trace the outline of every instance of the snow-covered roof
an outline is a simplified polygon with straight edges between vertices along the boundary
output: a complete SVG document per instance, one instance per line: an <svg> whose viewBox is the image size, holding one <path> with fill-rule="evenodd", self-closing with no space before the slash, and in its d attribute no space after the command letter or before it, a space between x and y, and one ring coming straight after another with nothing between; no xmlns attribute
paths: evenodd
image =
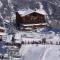
<svg viewBox="0 0 60 60"><path fill-rule="evenodd" d="M44 11L46 10L41 9L37 9L36 11L29 9L25 10L19 10L18 13L22 16L24 16L34 12L45 15L46 15L48 14Z"/></svg>
<svg viewBox="0 0 60 60"><path fill-rule="evenodd" d="M5 28L0 26L0 30L1 29L5 30Z"/></svg>
<svg viewBox="0 0 60 60"><path fill-rule="evenodd" d="M6 33L4 32L0 32L0 35L6 35Z"/></svg>

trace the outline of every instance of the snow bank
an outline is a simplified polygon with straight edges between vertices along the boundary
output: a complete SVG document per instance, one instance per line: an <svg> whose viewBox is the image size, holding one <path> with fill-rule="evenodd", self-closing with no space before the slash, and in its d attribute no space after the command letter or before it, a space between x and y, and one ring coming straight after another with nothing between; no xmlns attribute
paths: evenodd
<svg viewBox="0 0 60 60"><path fill-rule="evenodd" d="M60 50L59 52L60 46L52 45L54 46L50 45L37 45L39 46L35 45L23 45L20 51L20 54L22 54L21 59L22 60L59 60L60 59L59 55L60 57Z"/></svg>

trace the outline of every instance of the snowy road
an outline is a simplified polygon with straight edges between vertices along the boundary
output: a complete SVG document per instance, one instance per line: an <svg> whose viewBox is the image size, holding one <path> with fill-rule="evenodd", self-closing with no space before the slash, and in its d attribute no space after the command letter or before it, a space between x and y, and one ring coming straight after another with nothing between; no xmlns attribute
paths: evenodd
<svg viewBox="0 0 60 60"><path fill-rule="evenodd" d="M60 46L58 46L52 45L54 46L50 45L44 45L46 46L42 45L24 45L26 46L22 46L22 52L21 50L22 57L18 60L60 60L60 56L59 58L60 54L60 50L59 52Z"/></svg>
<svg viewBox="0 0 60 60"><path fill-rule="evenodd" d="M46 49L46 47L42 46L44 47L38 46L30 46L30 47L27 52L24 56L25 57L20 60L39 60L40 59L41 60L43 56Z"/></svg>

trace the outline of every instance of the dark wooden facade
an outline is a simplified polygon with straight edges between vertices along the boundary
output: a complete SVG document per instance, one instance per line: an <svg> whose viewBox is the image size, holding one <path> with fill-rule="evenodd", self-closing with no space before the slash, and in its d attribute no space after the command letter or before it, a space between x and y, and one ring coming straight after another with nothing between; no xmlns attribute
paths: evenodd
<svg viewBox="0 0 60 60"><path fill-rule="evenodd" d="M45 23L45 19L44 15L34 12L25 16L22 16L18 14L20 13L16 12L16 21L17 19L19 23L20 22L22 24L36 24L41 23Z"/></svg>
<svg viewBox="0 0 60 60"><path fill-rule="evenodd" d="M4 29L0 29L0 32L4 32Z"/></svg>
<svg viewBox="0 0 60 60"><path fill-rule="evenodd" d="M25 28L29 27L33 29L40 27L45 27L47 26L42 24L45 23L46 23L45 18L45 16L36 12L31 13L24 16L20 15L17 11L16 14L16 22L18 27L22 26L24 31L25 29ZM28 23L28 27L27 25ZM24 24L25 24L25 25L24 26ZM30 25L29 26L29 24L30 24ZM28 28L28 30L29 30L29 29Z"/></svg>

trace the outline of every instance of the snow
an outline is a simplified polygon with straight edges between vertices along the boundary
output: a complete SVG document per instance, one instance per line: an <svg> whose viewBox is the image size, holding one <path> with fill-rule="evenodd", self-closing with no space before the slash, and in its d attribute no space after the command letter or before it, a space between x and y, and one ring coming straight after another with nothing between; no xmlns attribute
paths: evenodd
<svg viewBox="0 0 60 60"><path fill-rule="evenodd" d="M54 46L50 45L23 45L21 49L23 50L21 51L20 49L20 54L22 54L21 60L60 60L60 56L59 58L60 53L59 48L60 50L60 46L52 45Z"/></svg>
<svg viewBox="0 0 60 60"><path fill-rule="evenodd" d="M37 10L36 11L36 12L44 15L48 15L47 14L43 9L39 9Z"/></svg>
<svg viewBox="0 0 60 60"><path fill-rule="evenodd" d="M46 38L46 40L49 44L50 43L51 40L53 43L53 45L50 44L45 45L39 44L26 44L22 45L18 52L20 57L18 58L9 56L10 59L15 60L60 60L60 45L55 45L57 41L58 43L60 40L60 35L58 32L57 34L53 31L51 30L43 33L42 31L46 30L46 28L40 28L36 30L39 32L29 31L16 31L15 35L16 43L21 43L21 41L28 42L29 41L30 42L34 41L39 42L37 41L42 41L43 38ZM12 36L13 35L7 35L7 39L6 42L11 42ZM11 46L9 47L8 45L9 48L13 46ZM18 55L18 54L17 53L17 55ZM6 56L7 58L7 55Z"/></svg>
<svg viewBox="0 0 60 60"><path fill-rule="evenodd" d="M44 9L43 10L43 6L42 3L38 2L35 3L39 3L40 7L39 9L36 9L36 11L29 8L28 9L20 10L17 12L22 16L24 16L34 12L45 15L48 15Z"/></svg>
<svg viewBox="0 0 60 60"><path fill-rule="evenodd" d="M34 12L45 15L47 15L47 13L42 9L37 9L36 11L29 9L25 10L19 10L18 13L22 16L24 16Z"/></svg>
<svg viewBox="0 0 60 60"><path fill-rule="evenodd" d="M11 3L11 0L8 0L8 3Z"/></svg>
<svg viewBox="0 0 60 60"><path fill-rule="evenodd" d="M10 57L14 60L60 60L60 45L55 45L57 41L58 43L60 40L60 34L56 34L54 31L49 31L48 33L48 30L46 34L46 32L44 33L40 31L47 30L44 28L40 28L36 30L39 32L37 32L29 31L31 32L27 31L16 31L15 35L16 43L20 43L22 41L26 42L30 41L28 42L36 41L38 41L36 42L43 40L41 39L46 38L46 41L50 43L50 41L53 41L54 45L50 45L49 43L49 45L45 45L39 44L37 45L35 44L31 45L33 44L28 44L22 45L19 51L17 52L19 52L19 56L22 56L20 58L12 57ZM12 36L13 35L7 35L7 39L6 42L11 42ZM10 47L12 47L11 45ZM49 34L49 32L50 32L50 33Z"/></svg>
<svg viewBox="0 0 60 60"><path fill-rule="evenodd" d="M39 45L41 44L37 45L30 45L32 44L28 45L29 44L25 45L22 45L21 49L19 51L19 55L22 57L18 58L12 57L11 56L12 60L60 60L60 46L58 45ZM10 58L10 57L9 56L9 58Z"/></svg>
<svg viewBox="0 0 60 60"><path fill-rule="evenodd" d="M6 42L11 42L12 38L12 35L7 35L6 38L7 36Z"/></svg>
<svg viewBox="0 0 60 60"><path fill-rule="evenodd" d="M35 26L40 25L47 25L47 23L39 23L37 24L23 24L23 26L30 26L37 25Z"/></svg>
<svg viewBox="0 0 60 60"><path fill-rule="evenodd" d="M56 33L52 31L51 33L48 32L47 34L45 33L42 34L41 32L22 32L15 34L17 35L16 39L20 41L29 42L36 41L39 42L37 41L42 41L43 38L46 38L46 41L50 43L51 40L55 45L57 41L58 43L60 40L60 34L54 34ZM42 29L40 31L44 29L42 27Z"/></svg>
<svg viewBox="0 0 60 60"><path fill-rule="evenodd" d="M15 33L15 37L14 38L16 39L16 43L21 43L21 41L28 42L30 42L37 41L35 42L42 41L43 38L46 38L46 40L49 44L52 40L53 44L57 44L55 43L60 42L60 34L59 33L55 33L55 31L51 30L46 30L46 28L40 28L36 29L36 33L34 30L29 32L30 31L23 31L25 32L21 31ZM7 35L7 40L5 41L11 42L12 36L13 35Z"/></svg>
<svg viewBox="0 0 60 60"><path fill-rule="evenodd" d="M34 45L30 44L22 45L21 50L20 48L19 53L21 57L20 58L16 58L12 57L12 60L60 60L60 45L56 45L55 46L56 42L60 42L60 33L56 33L56 31L59 32L60 30L52 29L51 30L47 28L48 29L43 28L39 28L35 30L37 31L35 32L34 30L29 32L25 32L21 31L15 33L15 37L14 38L16 39L16 43L21 43L21 41L28 42L29 41L30 42L34 41L39 42L37 41L42 41L43 38L46 38L46 41L50 43L50 41L52 41L54 45L49 45L51 44L46 45L38 44L39 45L33 44ZM43 8L43 6L44 5L40 4L40 9L36 9L36 11L30 9L26 10L19 10L18 13L22 15L20 16L24 16L34 12L36 12L40 14L47 15L47 14ZM6 37L2 39L7 39L4 41L8 42L11 42L12 38L12 35L8 35L5 33L0 32L0 35L4 35L5 36L6 34ZM56 23L58 22L56 20L52 21L53 20L50 21L49 19L49 24L51 24L53 26L57 27L58 26L59 28L60 25ZM1 45L0 48L1 48L3 49L0 49L0 51L4 51L0 53L1 54L2 53L3 55L3 52L5 56L8 57L8 56L7 52L5 55L5 49L6 50L3 45L3 47L2 47ZM8 1L9 5L8 3L9 7L11 7L12 10L14 6L11 4L12 2L13 1L9 0ZM12 17L11 15L11 19L15 20L15 16L16 17L14 13L12 12L11 11ZM4 21L6 22L4 23L9 23L11 22L7 20L10 18L8 17L7 16L8 19ZM1 9L3 5L1 1L0 2L0 7ZM51 11L49 7L50 14L52 14L52 9ZM3 18L0 12L0 18L2 18L3 20ZM0 27L0 29L4 29L6 28ZM28 23L27 25L23 25L25 26L28 26ZM31 26L33 24L29 24ZM1 41L0 44L2 45L4 44L1 44ZM38 25L37 23L36 25ZM12 47L11 45L10 47ZM10 58L9 60L11 60Z"/></svg>
<svg viewBox="0 0 60 60"><path fill-rule="evenodd" d="M0 12L0 18L4 19L3 18L3 17Z"/></svg>
<svg viewBox="0 0 60 60"><path fill-rule="evenodd" d="M44 58L43 56L43 60L60 60L60 49L57 47L60 47L60 46L55 46L51 47L47 52L45 52ZM54 49L54 50L53 51L53 49Z"/></svg>
<svg viewBox="0 0 60 60"><path fill-rule="evenodd" d="M0 2L0 7L1 9L3 5L1 1Z"/></svg>
<svg viewBox="0 0 60 60"><path fill-rule="evenodd" d="M1 29L5 30L5 28L0 26L0 30Z"/></svg>
<svg viewBox="0 0 60 60"><path fill-rule="evenodd" d="M6 35L6 33L0 32L0 35Z"/></svg>
<svg viewBox="0 0 60 60"><path fill-rule="evenodd" d="M33 10L29 9L27 10L19 10L18 13L22 16L24 16L29 14L33 12Z"/></svg>

